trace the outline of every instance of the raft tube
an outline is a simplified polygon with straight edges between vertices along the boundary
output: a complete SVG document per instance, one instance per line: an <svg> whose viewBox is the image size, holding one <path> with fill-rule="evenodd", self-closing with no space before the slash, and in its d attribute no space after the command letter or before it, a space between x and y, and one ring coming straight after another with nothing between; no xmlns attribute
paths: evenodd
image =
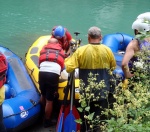
<svg viewBox="0 0 150 132"><path fill-rule="evenodd" d="M133 41L133 37L127 34L121 33L117 33L115 34L109 34L104 36L102 42L104 44L109 47L111 47L109 48L113 51L111 52L118 53L118 51L124 51L125 52L127 46L132 39Z"/></svg>
<svg viewBox="0 0 150 132"><path fill-rule="evenodd" d="M124 54L126 50L127 45L129 44L132 39L133 41L133 37L127 34L121 33L116 33L114 34L108 34L103 37L102 43L110 48L114 54L116 61L117 65L121 66L121 64Z"/></svg>
<svg viewBox="0 0 150 132"><path fill-rule="evenodd" d="M31 79L27 72L27 71L20 57L19 57L14 53L7 48L0 46L0 52L2 52L5 56L7 60L8 63L7 78L6 84L4 84L5 88L5 99L2 106L3 110L3 116L4 124L8 132L9 131L15 131L13 132L19 131L31 125L36 122L40 114L40 103L39 105L40 96Z"/></svg>
<svg viewBox="0 0 150 132"><path fill-rule="evenodd" d="M126 50L127 45L129 44L132 39L133 41L133 37L130 35L123 33L116 33L114 34L108 34L103 37L102 44L103 44L109 47L112 51L114 55L116 61L117 67L114 71L114 75L115 74L124 80L125 79L124 74L121 68L122 58L123 60L124 54Z"/></svg>

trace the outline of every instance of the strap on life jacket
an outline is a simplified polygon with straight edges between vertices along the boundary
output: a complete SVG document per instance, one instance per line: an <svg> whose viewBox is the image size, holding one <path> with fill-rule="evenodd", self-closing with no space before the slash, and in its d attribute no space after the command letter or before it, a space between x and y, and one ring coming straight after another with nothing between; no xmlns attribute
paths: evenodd
<svg viewBox="0 0 150 132"><path fill-rule="evenodd" d="M58 55L60 55L63 58L65 59L66 57L65 57L65 54L64 55L60 53L60 50L52 50L52 49L47 49L47 51L46 52L42 52L40 55L46 54L47 57L46 58L46 60L48 60L48 55L49 55L49 53L56 53L57 56L58 57ZM59 54L57 55L57 54Z"/></svg>
<svg viewBox="0 0 150 132"><path fill-rule="evenodd" d="M56 54L56 56L54 60L54 62L56 62L58 57L59 51L57 49Z"/></svg>
<svg viewBox="0 0 150 132"><path fill-rule="evenodd" d="M59 54L59 50L56 50L54 51L50 49L49 48L46 52L46 60L49 61L49 54L51 53L55 53L56 55L54 61L55 62L57 62L58 54L63 57L63 55ZM44 53L44 52L43 51L43 53Z"/></svg>
<svg viewBox="0 0 150 132"><path fill-rule="evenodd" d="M44 61L49 61L58 63L61 67L62 69L64 67L64 63L65 55L63 50L60 46L60 48L55 45L54 49L53 47L51 47L45 46L41 51L40 53L39 64Z"/></svg>

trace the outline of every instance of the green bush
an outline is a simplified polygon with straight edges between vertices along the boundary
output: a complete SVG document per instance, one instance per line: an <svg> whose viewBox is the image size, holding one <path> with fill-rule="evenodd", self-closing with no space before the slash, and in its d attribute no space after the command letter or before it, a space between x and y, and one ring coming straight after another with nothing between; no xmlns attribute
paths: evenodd
<svg viewBox="0 0 150 132"><path fill-rule="evenodd" d="M100 126L101 130L104 132L149 132L150 130L150 46L143 46L140 52L139 52L135 55L138 57L138 61L133 63L134 67L133 69L134 73L134 77L133 77L127 81L129 81L128 87L126 89L122 88L123 83L118 83L120 84L115 86L115 91L113 95L116 100L113 104L113 108L111 110L108 106L108 109L103 110L102 114L110 118L104 121L103 122L100 118L101 115L94 117L94 113L90 113L89 111L90 109L90 105L89 105L91 101L96 101L101 95L95 97L94 94L96 91L105 87L105 82L103 81L99 82L101 83L96 83L96 76L98 75L94 75L91 73L89 74L88 83L87 87L85 88L84 82L80 81L80 87L81 91L85 89L85 94L81 94L79 102L82 106L78 108L79 111L85 113L84 118L86 119L86 123L90 125L91 131L93 131L92 127L96 126ZM150 33L141 33L141 34L137 36L135 36L141 40L146 37L150 37ZM80 119L80 120L75 120L80 123L85 123ZM96 106L99 107L101 106Z"/></svg>

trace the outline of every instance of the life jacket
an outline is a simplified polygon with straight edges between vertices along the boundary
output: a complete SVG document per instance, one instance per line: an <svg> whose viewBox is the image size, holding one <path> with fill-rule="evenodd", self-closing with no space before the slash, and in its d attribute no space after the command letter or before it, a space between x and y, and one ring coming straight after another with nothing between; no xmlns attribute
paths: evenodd
<svg viewBox="0 0 150 132"><path fill-rule="evenodd" d="M61 67L62 70L64 67L64 63L65 55L64 51L59 43L56 44L56 43L53 44L48 44L44 46L40 52L39 63L39 64L45 61L55 62L59 64Z"/></svg>
<svg viewBox="0 0 150 132"><path fill-rule="evenodd" d="M6 57L0 52L0 88L3 86L6 81L6 74L8 66L7 65Z"/></svg>

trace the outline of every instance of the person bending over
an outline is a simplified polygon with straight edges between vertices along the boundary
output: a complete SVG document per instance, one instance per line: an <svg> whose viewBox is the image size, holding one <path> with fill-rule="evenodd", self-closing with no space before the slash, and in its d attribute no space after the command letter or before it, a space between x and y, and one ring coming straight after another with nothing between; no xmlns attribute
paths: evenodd
<svg viewBox="0 0 150 132"><path fill-rule="evenodd" d="M54 38L50 38L47 45L44 46L40 52L39 63L40 68L39 73L39 87L41 91L41 96L40 100L43 106L45 111L44 120L44 127L49 127L51 124L52 126L51 119L50 121L51 117L53 108L53 102L57 92L59 80L59 78L61 71L64 67L64 60L65 56L64 51L61 44L59 44L58 40Z"/></svg>

